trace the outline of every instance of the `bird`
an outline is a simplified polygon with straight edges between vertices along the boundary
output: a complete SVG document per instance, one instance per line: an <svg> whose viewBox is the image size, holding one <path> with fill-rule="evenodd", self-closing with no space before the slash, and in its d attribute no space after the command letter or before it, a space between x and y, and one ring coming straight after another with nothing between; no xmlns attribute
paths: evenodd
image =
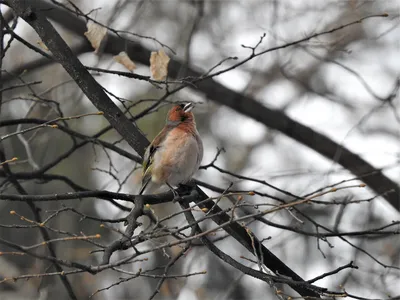
<svg viewBox="0 0 400 300"><path fill-rule="evenodd" d="M198 169L203 157L203 144L196 127L195 119L192 110L195 105L191 102L174 105L168 112L165 126L146 149L143 160L142 185L138 195L147 194L151 194L157 191L163 186L168 186L174 194L174 200L179 196L172 187L187 183Z"/></svg>

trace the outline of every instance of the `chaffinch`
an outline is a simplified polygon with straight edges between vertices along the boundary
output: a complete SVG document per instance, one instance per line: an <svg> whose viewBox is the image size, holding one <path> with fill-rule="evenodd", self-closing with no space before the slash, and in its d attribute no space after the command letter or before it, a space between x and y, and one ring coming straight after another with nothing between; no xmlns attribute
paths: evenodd
<svg viewBox="0 0 400 300"><path fill-rule="evenodd" d="M191 110L195 107L193 103L182 104L176 105L169 110L165 126L146 149L143 162L142 185L139 194L145 193L150 194L156 192L161 186L166 185L173 191L175 196L177 196L172 187L188 182L198 169L203 157L203 144L196 127L194 116Z"/></svg>

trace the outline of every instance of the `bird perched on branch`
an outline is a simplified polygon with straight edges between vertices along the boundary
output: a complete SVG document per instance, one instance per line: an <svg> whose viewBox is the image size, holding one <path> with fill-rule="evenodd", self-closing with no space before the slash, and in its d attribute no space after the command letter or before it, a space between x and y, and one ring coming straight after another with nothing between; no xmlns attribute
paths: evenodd
<svg viewBox="0 0 400 300"><path fill-rule="evenodd" d="M193 113L191 112L194 106L193 103L182 104L176 105L169 110L165 126L146 149L143 162L142 185L139 194L150 194L156 192L161 186L166 185L173 191L175 196L178 196L172 187L188 182L198 169L203 157L203 145L197 129Z"/></svg>

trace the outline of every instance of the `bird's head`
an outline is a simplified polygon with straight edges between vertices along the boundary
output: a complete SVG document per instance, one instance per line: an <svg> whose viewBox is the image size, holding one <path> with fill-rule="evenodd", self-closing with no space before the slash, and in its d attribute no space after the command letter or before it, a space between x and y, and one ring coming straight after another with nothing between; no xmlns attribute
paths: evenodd
<svg viewBox="0 0 400 300"><path fill-rule="evenodd" d="M194 122L194 116L192 112L191 111L194 107L194 103L190 102L181 104L173 106L170 110L169 110L167 118L167 123L171 123L174 124L184 122Z"/></svg>

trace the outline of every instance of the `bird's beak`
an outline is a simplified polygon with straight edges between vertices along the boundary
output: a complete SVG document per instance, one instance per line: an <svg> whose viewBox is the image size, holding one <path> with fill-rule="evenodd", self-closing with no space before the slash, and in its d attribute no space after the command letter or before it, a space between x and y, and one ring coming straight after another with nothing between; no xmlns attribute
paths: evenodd
<svg viewBox="0 0 400 300"><path fill-rule="evenodd" d="M190 112L194 107L195 106L194 103L190 102L186 104L185 105L183 109L185 113Z"/></svg>

